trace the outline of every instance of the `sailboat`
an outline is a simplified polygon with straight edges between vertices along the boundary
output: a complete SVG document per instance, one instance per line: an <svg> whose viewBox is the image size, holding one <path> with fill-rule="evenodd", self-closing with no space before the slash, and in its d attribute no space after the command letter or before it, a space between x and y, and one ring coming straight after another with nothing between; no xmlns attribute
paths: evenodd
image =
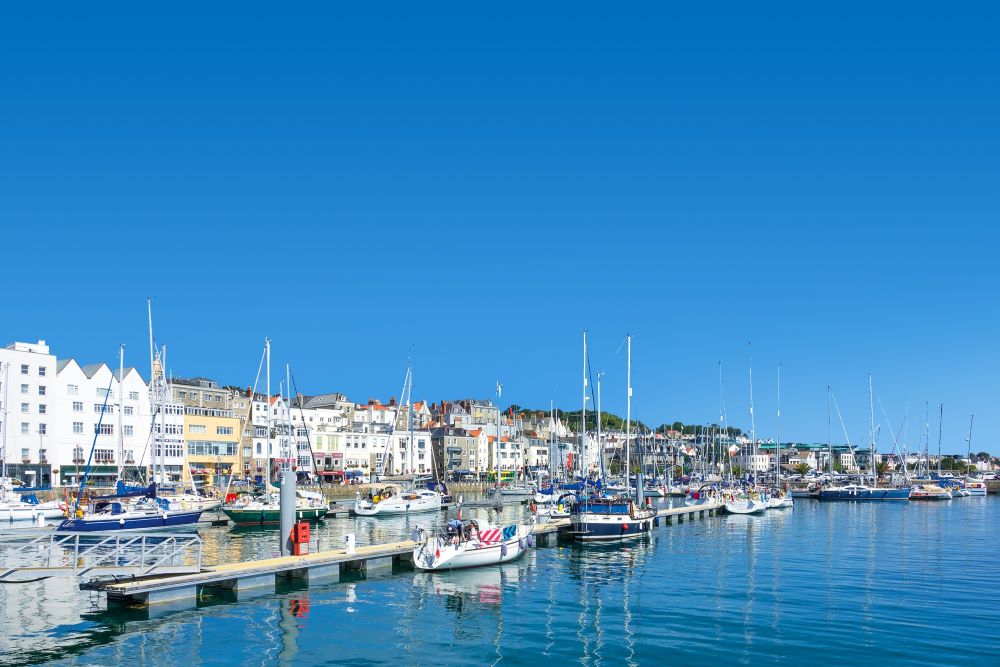
<svg viewBox="0 0 1000 667"><path fill-rule="evenodd" d="M366 495L362 495L361 490L357 491L354 505L352 511L356 516L381 516L418 513L441 510L443 498L442 493L431 489L395 483L386 483L379 487L372 487ZM407 453L409 460L409 470L413 470L414 432L412 393L413 369L411 362L408 366L404 384L404 391L407 397L409 434ZM392 424L386 443L386 449L379 464L381 468L377 471L376 478L384 477L388 451L398 418L398 414L393 417Z"/></svg>
<svg viewBox="0 0 1000 667"><path fill-rule="evenodd" d="M122 427L119 423L119 455L118 480L115 494L93 497L88 506L82 507L81 503L90 469L97 438L113 385L109 382L86 468L80 482L76 503L72 515L60 522L57 531L67 532L195 530L202 511L194 508L186 508L167 499L157 496L157 485L155 481L145 488L130 488L124 483ZM166 386L158 356L153 356L151 386L155 396L162 396L161 392ZM121 405L124 349L124 345L120 347L119 391L119 422L122 411ZM154 416L157 405L162 411L162 404L153 400Z"/></svg>
<svg viewBox="0 0 1000 667"><path fill-rule="evenodd" d="M475 519L465 522L455 519L448 522L443 533L433 534L420 527L415 530L418 544L413 551L413 564L418 570L433 571L450 570L506 563L521 558L534 543L531 525L512 524L504 527L491 525L487 520Z"/></svg>
<svg viewBox="0 0 1000 667"><path fill-rule="evenodd" d="M265 407L267 415L266 431L267 439L265 444L266 458L263 495L241 494L222 506L223 513L238 526L280 526L281 507L279 495L271 484L271 405L270 382L270 338L265 341L264 360L266 364L266 400ZM317 522L323 519L330 510L321 494L296 488L295 521ZM250 401L251 411L260 371L251 391ZM286 452L286 461L293 456L290 452ZM289 435L292 432L289 419Z"/></svg>
<svg viewBox="0 0 1000 667"><path fill-rule="evenodd" d="M728 513L735 514L758 514L767 509L769 504L767 498L751 486L751 488L739 489L727 494L725 508ZM755 422L753 396L752 371L752 355L749 355L749 343L748 346L748 357L750 361L749 382L750 408L749 413L751 420L751 448L750 453L751 471L756 460L757 444L755 430Z"/></svg>
<svg viewBox="0 0 1000 667"><path fill-rule="evenodd" d="M586 542L621 540L649 535L657 512L653 509L642 506L643 489L642 468L640 464L634 499L630 494L611 496L592 495L591 491L585 487L582 498L571 506L571 531L576 540ZM625 443L625 465L627 479L630 462L631 424L630 420L632 392L631 381L631 335L627 339L627 399Z"/></svg>
<svg viewBox="0 0 1000 667"><path fill-rule="evenodd" d="M869 501L892 500L908 500L911 496L909 487L896 488L892 487L879 487L877 483L876 462L876 450L873 397L871 374L869 374L870 440L869 452L871 473L876 484L870 486L865 483L852 483L841 486L823 488L818 495L820 500L829 501Z"/></svg>
<svg viewBox="0 0 1000 667"><path fill-rule="evenodd" d="M792 496L788 491L781 488L781 468L780 464L782 447L780 433L780 380L781 376L780 372L781 368L780 364L778 365L777 386L776 438L775 461L775 487L773 492L768 496L768 507L772 509L792 508L794 503Z"/></svg>

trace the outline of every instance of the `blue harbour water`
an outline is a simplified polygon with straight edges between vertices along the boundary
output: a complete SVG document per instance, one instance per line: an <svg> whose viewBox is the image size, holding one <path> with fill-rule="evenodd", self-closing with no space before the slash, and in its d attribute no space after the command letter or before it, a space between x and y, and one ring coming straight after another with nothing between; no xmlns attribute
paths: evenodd
<svg viewBox="0 0 1000 667"><path fill-rule="evenodd" d="M994 543L1000 500L992 497L921 503L824 503L800 499L792 510L770 510L762 516L722 516L656 528L650 539L629 544L538 547L516 564L429 575L400 568L383 578L279 588L279 592L237 602L221 593L202 599L197 609L105 610L103 602L75 589L71 579L0 586L0 664L36 663L162 665L199 664L481 665L485 664L682 665L802 664L835 661L839 664L938 665L942 663L1000 664L1000 642L996 634L1000 558ZM275 532L203 528L207 562L271 556ZM426 516L388 519L334 519L317 529L327 546L338 545L344 532L355 531L361 544L402 538ZM509 509L505 520L521 510Z"/></svg>

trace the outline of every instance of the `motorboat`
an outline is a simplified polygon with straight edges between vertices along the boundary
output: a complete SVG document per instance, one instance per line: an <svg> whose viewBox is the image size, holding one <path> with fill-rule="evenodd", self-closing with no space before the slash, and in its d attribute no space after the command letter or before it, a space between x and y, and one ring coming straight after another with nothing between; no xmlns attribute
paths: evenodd
<svg viewBox="0 0 1000 667"><path fill-rule="evenodd" d="M987 485L984 480L972 478L967 478L965 481L965 488L968 492L970 496L987 496Z"/></svg>
<svg viewBox="0 0 1000 667"><path fill-rule="evenodd" d="M637 506L631 498L621 496L609 497L586 498L572 505L570 516L573 536L579 541L587 542L600 541L621 540L640 537L650 533L656 513L655 509Z"/></svg>
<svg viewBox="0 0 1000 667"><path fill-rule="evenodd" d="M280 494L273 493L262 496L244 494L239 496L233 501L222 506L223 513L238 526L271 526L280 524L281 516ZM298 489L296 489L295 520L300 521L316 522L322 520L330 510L321 494Z"/></svg>
<svg viewBox="0 0 1000 667"><path fill-rule="evenodd" d="M931 483L915 484L910 491L909 498L912 500L948 500L952 499L952 493L947 489L937 484Z"/></svg>
<svg viewBox="0 0 1000 667"><path fill-rule="evenodd" d="M442 506L442 497L439 493L426 489L405 489L397 484L389 484L376 489L372 489L367 496L362 496L360 490L356 495L353 513L359 516L376 516L406 514L434 511L440 510Z"/></svg>
<svg viewBox="0 0 1000 667"><path fill-rule="evenodd" d="M417 529L417 545L413 552L413 563L417 569L429 571L448 570L483 566L509 562L521 557L534 543L531 526L514 524L504 527L494 526L487 521L474 519L465 522L455 519L448 522L445 533L433 534L421 527Z"/></svg>

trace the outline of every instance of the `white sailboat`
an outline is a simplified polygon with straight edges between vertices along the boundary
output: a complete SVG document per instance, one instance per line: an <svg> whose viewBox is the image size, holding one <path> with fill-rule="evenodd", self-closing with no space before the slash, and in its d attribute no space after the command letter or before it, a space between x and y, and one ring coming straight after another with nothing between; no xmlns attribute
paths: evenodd
<svg viewBox="0 0 1000 667"><path fill-rule="evenodd" d="M531 526L514 524L505 527L493 526L488 521L475 519L464 523L459 520L449 521L445 534L430 534L422 527L417 529L417 545L413 552L413 563L417 569L429 571L448 570L506 563L520 558L534 543Z"/></svg>
<svg viewBox="0 0 1000 667"><path fill-rule="evenodd" d="M381 516L418 513L441 510L444 496L437 491L406 486L396 483L388 483L380 486L371 486L365 496L360 489L356 492L353 514L360 516ZM412 393L413 369L410 362L404 381L403 393L407 397L409 428L409 440L407 450L409 461L409 471L413 470L413 459L414 443ZM386 440L386 449L376 471L376 478L384 477L389 445L398 419L398 413L393 418L389 436Z"/></svg>

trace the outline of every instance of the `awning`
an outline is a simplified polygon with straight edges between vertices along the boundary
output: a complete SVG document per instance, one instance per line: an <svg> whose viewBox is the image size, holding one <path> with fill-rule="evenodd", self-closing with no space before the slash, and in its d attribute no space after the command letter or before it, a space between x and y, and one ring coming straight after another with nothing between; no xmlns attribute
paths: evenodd
<svg viewBox="0 0 1000 667"><path fill-rule="evenodd" d="M453 471L454 474L465 475L469 475L474 474L472 471L468 470L457 470Z"/></svg>
<svg viewBox="0 0 1000 667"><path fill-rule="evenodd" d="M344 474L348 477L356 477L364 475L363 471L354 469L356 470L347 470Z"/></svg>
<svg viewBox="0 0 1000 667"><path fill-rule="evenodd" d="M318 474L322 476L344 476L344 471L336 470L332 471L320 471Z"/></svg>

